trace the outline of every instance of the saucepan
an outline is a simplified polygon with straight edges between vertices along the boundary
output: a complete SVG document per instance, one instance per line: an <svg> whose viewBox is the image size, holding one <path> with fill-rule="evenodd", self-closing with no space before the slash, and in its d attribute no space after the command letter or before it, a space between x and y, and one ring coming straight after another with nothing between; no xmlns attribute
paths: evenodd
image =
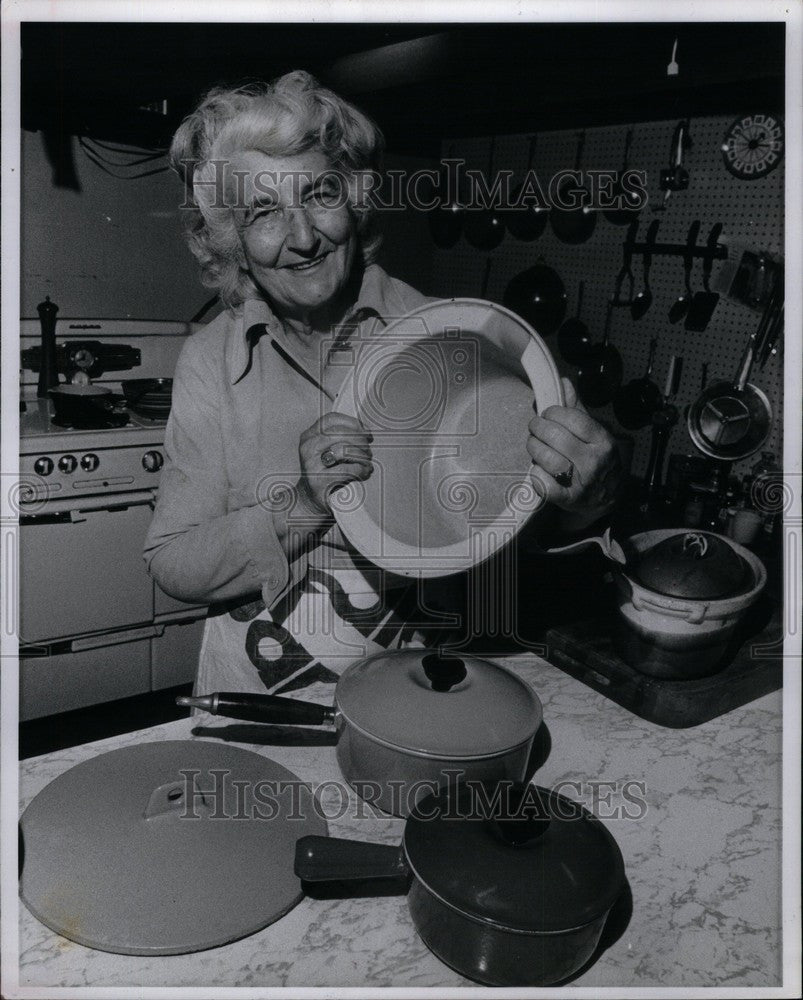
<svg viewBox="0 0 803 1000"><path fill-rule="evenodd" d="M333 708L275 695L219 692L203 696L177 698L177 704L204 709L212 714L272 724L335 725L337 733L336 756L344 777L366 801L386 812L406 817L420 798L450 780L521 780L525 775L533 741L542 721L542 706L534 691L506 668L472 656L452 656L429 650L409 649L384 652L360 660L347 667L336 686Z"/></svg>
<svg viewBox="0 0 803 1000"><path fill-rule="evenodd" d="M53 400L56 420L71 423L81 423L98 419L100 414L112 410L110 398L112 394L109 388L90 383L80 384L65 383L49 389L49 396Z"/></svg>
<svg viewBox="0 0 803 1000"><path fill-rule="evenodd" d="M449 966L470 979L492 986L545 986L567 979L589 961L598 945L609 914L626 887L623 859L615 840L601 822L571 799L543 788L515 783L507 785L468 784L447 786L421 801L406 823L400 847L315 836L301 836L296 847L295 871L308 895L353 895L356 886L398 895L408 887L408 904L415 927L428 948Z"/></svg>

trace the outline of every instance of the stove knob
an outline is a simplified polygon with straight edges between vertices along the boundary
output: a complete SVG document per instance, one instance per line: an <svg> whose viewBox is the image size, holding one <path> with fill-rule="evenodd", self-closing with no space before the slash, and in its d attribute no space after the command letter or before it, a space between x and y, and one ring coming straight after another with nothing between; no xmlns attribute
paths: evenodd
<svg viewBox="0 0 803 1000"><path fill-rule="evenodd" d="M64 473L71 473L77 468L77 459L72 454L62 455L58 462L59 470Z"/></svg>
<svg viewBox="0 0 803 1000"><path fill-rule="evenodd" d="M93 471L98 467L99 463L98 456L92 453L88 453L83 455L80 462L81 466L84 471Z"/></svg>
<svg viewBox="0 0 803 1000"><path fill-rule="evenodd" d="M157 472L163 466L163 456L157 451L148 451L143 455L142 462L143 468L148 472Z"/></svg>
<svg viewBox="0 0 803 1000"><path fill-rule="evenodd" d="M41 476L45 476L50 475L54 468L54 464L51 458L47 457L39 457L34 464L34 469L35 473Z"/></svg>

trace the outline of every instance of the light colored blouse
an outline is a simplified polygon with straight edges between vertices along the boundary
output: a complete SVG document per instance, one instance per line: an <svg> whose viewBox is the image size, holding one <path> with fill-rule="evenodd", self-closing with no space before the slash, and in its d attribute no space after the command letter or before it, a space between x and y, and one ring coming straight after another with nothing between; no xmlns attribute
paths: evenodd
<svg viewBox="0 0 803 1000"><path fill-rule="evenodd" d="M272 507L284 487L296 482L300 472L298 445L301 433L332 407L332 401L347 372L351 352L338 349L337 330L320 364L312 365L296 353L266 301L255 299L219 316L185 342L175 373L171 412L165 435L165 459L155 513L146 539L145 558L150 572L165 592L183 601L225 602L259 592L268 609L274 606L316 561L364 574L380 572L364 564L334 525L317 545L290 565L277 536ZM391 323L429 300L376 265L366 267L355 306L338 330L365 336L379 320Z"/></svg>

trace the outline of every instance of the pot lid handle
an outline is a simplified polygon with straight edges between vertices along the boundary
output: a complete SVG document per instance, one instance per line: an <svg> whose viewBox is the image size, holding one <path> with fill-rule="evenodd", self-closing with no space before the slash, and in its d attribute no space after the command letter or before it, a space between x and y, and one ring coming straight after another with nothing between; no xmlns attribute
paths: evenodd
<svg viewBox="0 0 803 1000"><path fill-rule="evenodd" d="M490 821L490 827L494 835L502 840L506 845L517 848L533 846L547 831L551 822L549 813L539 794L533 796L531 787L526 790L518 786L508 789L508 794L503 797L501 813Z"/></svg>
<svg viewBox="0 0 803 1000"><path fill-rule="evenodd" d="M424 655L422 659L423 670L435 691L443 692L448 691L465 679L467 672L464 661L458 657L440 653L436 651Z"/></svg>

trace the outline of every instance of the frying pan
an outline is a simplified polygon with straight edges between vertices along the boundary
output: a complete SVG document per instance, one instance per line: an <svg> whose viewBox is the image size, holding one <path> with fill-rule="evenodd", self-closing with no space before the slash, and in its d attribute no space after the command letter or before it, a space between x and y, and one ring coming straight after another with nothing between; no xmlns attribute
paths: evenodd
<svg viewBox="0 0 803 1000"><path fill-rule="evenodd" d="M650 377L652 372L657 342L654 337L651 341L647 367L643 376L633 380L618 390L613 400L614 413L620 425L630 430L636 430L647 426L651 421L652 414L662 405L662 397L660 389Z"/></svg>
<svg viewBox="0 0 803 1000"><path fill-rule="evenodd" d="M628 170L630 150L633 136L633 130L631 127L626 134L622 168L612 187L612 196L618 199L617 203L620 207L604 210L603 214L608 221L615 225L620 226L628 225L637 215L640 211L640 201L637 195L635 194L623 184L622 179Z"/></svg>
<svg viewBox="0 0 803 1000"><path fill-rule="evenodd" d="M464 223L466 198L461 184L458 191L450 191L449 173L446 167L442 166L436 192L440 205L429 212L428 220L430 231L433 241L439 248L446 249L453 247L458 241L463 230ZM453 158L453 149L449 150L449 158Z"/></svg>
<svg viewBox="0 0 803 1000"><path fill-rule="evenodd" d="M559 183L556 201L579 205L579 207L568 209L553 207L550 213L550 222L554 233L561 241L571 245L585 242L592 234L596 226L597 216L595 211L583 206L591 203L591 195L586 186L570 178L566 178ZM581 168L582 156L586 133L580 132L578 136L578 143L574 171L579 172Z"/></svg>
<svg viewBox="0 0 803 1000"><path fill-rule="evenodd" d="M584 287L584 282L580 281L578 289L578 298L576 315L563 323L558 332L558 345L563 358L571 364L578 365L587 360L591 343L591 337L587 326L580 318L582 306Z"/></svg>
<svg viewBox="0 0 803 1000"><path fill-rule="evenodd" d="M760 450L769 436L772 420L772 410L766 394L756 386L747 381L762 340L775 323L776 317L783 304L783 292L777 286L758 327L749 337L733 382L722 380L708 385L687 411L687 424L690 436L698 449L711 457L727 461L740 460Z"/></svg>
<svg viewBox="0 0 803 1000"><path fill-rule="evenodd" d="M503 241L505 230L505 224L503 214L499 208L494 206L490 206L479 210L470 210L466 212L464 233L467 241L478 250L489 251L494 249ZM490 141L488 175L493 190L493 170L495 143L493 136Z"/></svg>
<svg viewBox="0 0 803 1000"><path fill-rule="evenodd" d="M618 350L609 343L610 329L613 305L610 301L607 308L603 339L602 342L592 345L587 358L579 365L577 384L578 392L584 404L594 407L604 406L611 401L622 380L623 364Z"/></svg>
<svg viewBox="0 0 803 1000"><path fill-rule="evenodd" d="M626 887L623 858L615 841L602 823L578 804L560 794L533 785L451 785L426 798L406 822L400 847L316 836L302 836L296 846L295 871L308 895L328 897L354 894L362 885L364 894L400 894L408 889L408 906L416 929L427 947L446 964L468 978L492 986L541 986L558 982L572 975L591 958L600 940L608 915Z"/></svg>
<svg viewBox="0 0 803 1000"><path fill-rule="evenodd" d="M547 208L525 194L524 198L525 204L520 207L508 208L503 215L507 228L514 237L523 241L533 241L542 235L547 225L549 214ZM530 137L528 154L527 173L524 181L517 185L511 196L511 204L515 206L522 196L526 181L532 169L537 137L534 135Z"/></svg>
<svg viewBox="0 0 803 1000"><path fill-rule="evenodd" d="M408 816L418 799L450 780L515 781L524 778L533 740L542 720L541 703L531 688L507 669L479 658L448 656L430 650L406 649L373 654L350 665L337 682L333 708L273 695L217 692L206 696L177 698L177 704L204 709L214 715L275 724L334 725L337 733L336 756L344 777L366 801L393 815Z"/></svg>
<svg viewBox="0 0 803 1000"><path fill-rule="evenodd" d="M515 275L508 284L504 296L504 305L519 315L542 336L548 336L561 326L566 311L567 295L561 278L553 269L543 264L538 264Z"/></svg>

